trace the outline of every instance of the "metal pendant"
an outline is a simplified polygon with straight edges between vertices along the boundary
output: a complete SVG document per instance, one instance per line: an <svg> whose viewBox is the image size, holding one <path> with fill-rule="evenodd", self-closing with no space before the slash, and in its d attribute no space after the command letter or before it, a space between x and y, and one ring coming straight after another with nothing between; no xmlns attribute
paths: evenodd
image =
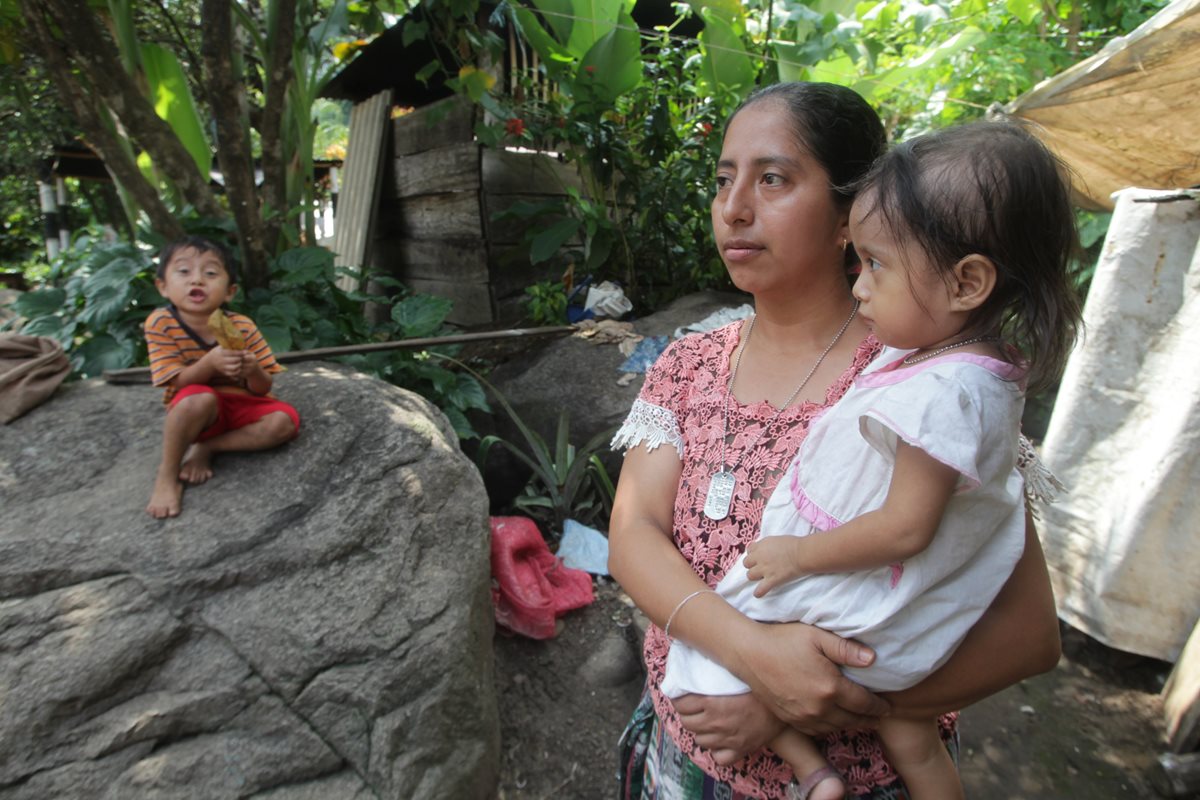
<svg viewBox="0 0 1200 800"><path fill-rule="evenodd" d="M722 470L712 476L706 497L703 512L708 518L715 520L721 520L728 516L732 500L735 483L735 478L732 473Z"/></svg>

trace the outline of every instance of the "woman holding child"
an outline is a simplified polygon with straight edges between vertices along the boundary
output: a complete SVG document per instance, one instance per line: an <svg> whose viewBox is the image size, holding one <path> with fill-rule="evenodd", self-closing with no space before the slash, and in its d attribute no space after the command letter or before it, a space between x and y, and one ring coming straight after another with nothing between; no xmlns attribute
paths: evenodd
<svg viewBox="0 0 1200 800"><path fill-rule="evenodd" d="M852 196L847 189L884 150L884 132L876 114L853 91L826 84L773 85L752 95L729 120L718 167L712 214L716 242L736 287L755 296L754 320L679 340L659 358L615 443L628 448L610 526L610 570L653 623L644 641L648 689L622 740L623 796L634 798L781 798L807 795L825 776L798 775L767 747L787 726L814 736L848 795L895 799L909 796L870 729L884 716L939 719L941 734L952 752L956 745L954 711L1023 678L1054 667L1059 653L1057 623L1044 561L1032 525L1026 525L1023 553L993 602L947 662L917 686L881 698L842 675L839 666L864 667L875 657L869 648L801 623L756 623L711 590L759 535L765 507L815 419L835 404L884 349L861 317L846 274L855 257L848 245ZM690 693L670 701L661 689L671 642L666 633L702 652L749 685L752 693L717 697Z"/></svg>

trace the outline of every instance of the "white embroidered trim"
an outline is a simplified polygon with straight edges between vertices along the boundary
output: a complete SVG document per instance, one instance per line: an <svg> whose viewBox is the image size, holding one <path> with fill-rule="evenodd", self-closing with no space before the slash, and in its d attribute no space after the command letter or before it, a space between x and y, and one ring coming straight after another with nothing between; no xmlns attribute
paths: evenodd
<svg viewBox="0 0 1200 800"><path fill-rule="evenodd" d="M684 449L683 438L675 416L669 409L646 402L638 397L633 404L629 414L612 439L610 446L612 450L626 450L644 443L650 452L662 444L672 444L682 460Z"/></svg>
<svg viewBox="0 0 1200 800"><path fill-rule="evenodd" d="M1025 481L1025 494L1027 502L1036 519L1036 504L1047 505L1053 503L1066 488L1041 460L1033 445L1022 433L1019 438L1017 468Z"/></svg>

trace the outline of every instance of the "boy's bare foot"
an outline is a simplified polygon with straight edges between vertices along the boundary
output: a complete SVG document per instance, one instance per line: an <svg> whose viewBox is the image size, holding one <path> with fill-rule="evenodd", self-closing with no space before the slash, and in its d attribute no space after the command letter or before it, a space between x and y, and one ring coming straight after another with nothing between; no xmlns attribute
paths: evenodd
<svg viewBox="0 0 1200 800"><path fill-rule="evenodd" d="M154 518L161 519L178 516L181 510L181 497L183 488L177 479L160 476L156 479L151 498L145 511Z"/></svg>
<svg viewBox="0 0 1200 800"><path fill-rule="evenodd" d="M843 800L845 788L840 774L827 765L810 774L801 781L794 780L787 786L786 797L790 800Z"/></svg>
<svg viewBox="0 0 1200 800"><path fill-rule="evenodd" d="M200 443L194 443L189 449L180 467L179 479L189 484L196 485L204 483L214 474L211 465L212 452L207 445Z"/></svg>

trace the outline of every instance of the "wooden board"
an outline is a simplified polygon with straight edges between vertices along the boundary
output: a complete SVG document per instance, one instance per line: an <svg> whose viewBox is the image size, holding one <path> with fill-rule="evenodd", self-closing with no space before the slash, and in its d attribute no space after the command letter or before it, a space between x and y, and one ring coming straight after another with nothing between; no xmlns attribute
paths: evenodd
<svg viewBox="0 0 1200 800"><path fill-rule="evenodd" d="M1200 742L1200 624L1193 630L1163 690L1164 710L1168 748L1175 753L1186 753L1196 750Z"/></svg>
<svg viewBox="0 0 1200 800"><path fill-rule="evenodd" d="M566 195L567 186L582 191L582 182L575 167L558 161L555 157L547 154L519 152L502 149L482 149L482 166L483 185L486 192L497 194L533 194Z"/></svg>
<svg viewBox="0 0 1200 800"><path fill-rule="evenodd" d="M483 234L479 197L477 192L457 192L416 197L394 202L381 212L381 231L390 238L435 239L441 238L460 239L482 238Z"/></svg>
<svg viewBox="0 0 1200 800"><path fill-rule="evenodd" d="M494 321L494 313L490 288L486 283L466 283L450 281L418 279L409 279L404 282L415 292L435 295L448 298L455 303L446 321L456 324L467 326L487 324Z"/></svg>
<svg viewBox="0 0 1200 800"><path fill-rule="evenodd" d="M411 279L445 280L470 283L487 283L490 278L485 244L481 239L467 240L440 239L434 240L380 240L373 249L373 267L404 280Z"/></svg>
<svg viewBox="0 0 1200 800"><path fill-rule="evenodd" d="M473 142L465 142L400 156L393 159L394 182L391 187L393 197L403 199L424 195L466 191L478 191L481 184L480 157L480 146Z"/></svg>
<svg viewBox="0 0 1200 800"><path fill-rule="evenodd" d="M474 136L475 106L467 100L456 96L436 102L394 120L393 127L393 143L395 155L401 156L445 146L449 144L471 142Z"/></svg>

